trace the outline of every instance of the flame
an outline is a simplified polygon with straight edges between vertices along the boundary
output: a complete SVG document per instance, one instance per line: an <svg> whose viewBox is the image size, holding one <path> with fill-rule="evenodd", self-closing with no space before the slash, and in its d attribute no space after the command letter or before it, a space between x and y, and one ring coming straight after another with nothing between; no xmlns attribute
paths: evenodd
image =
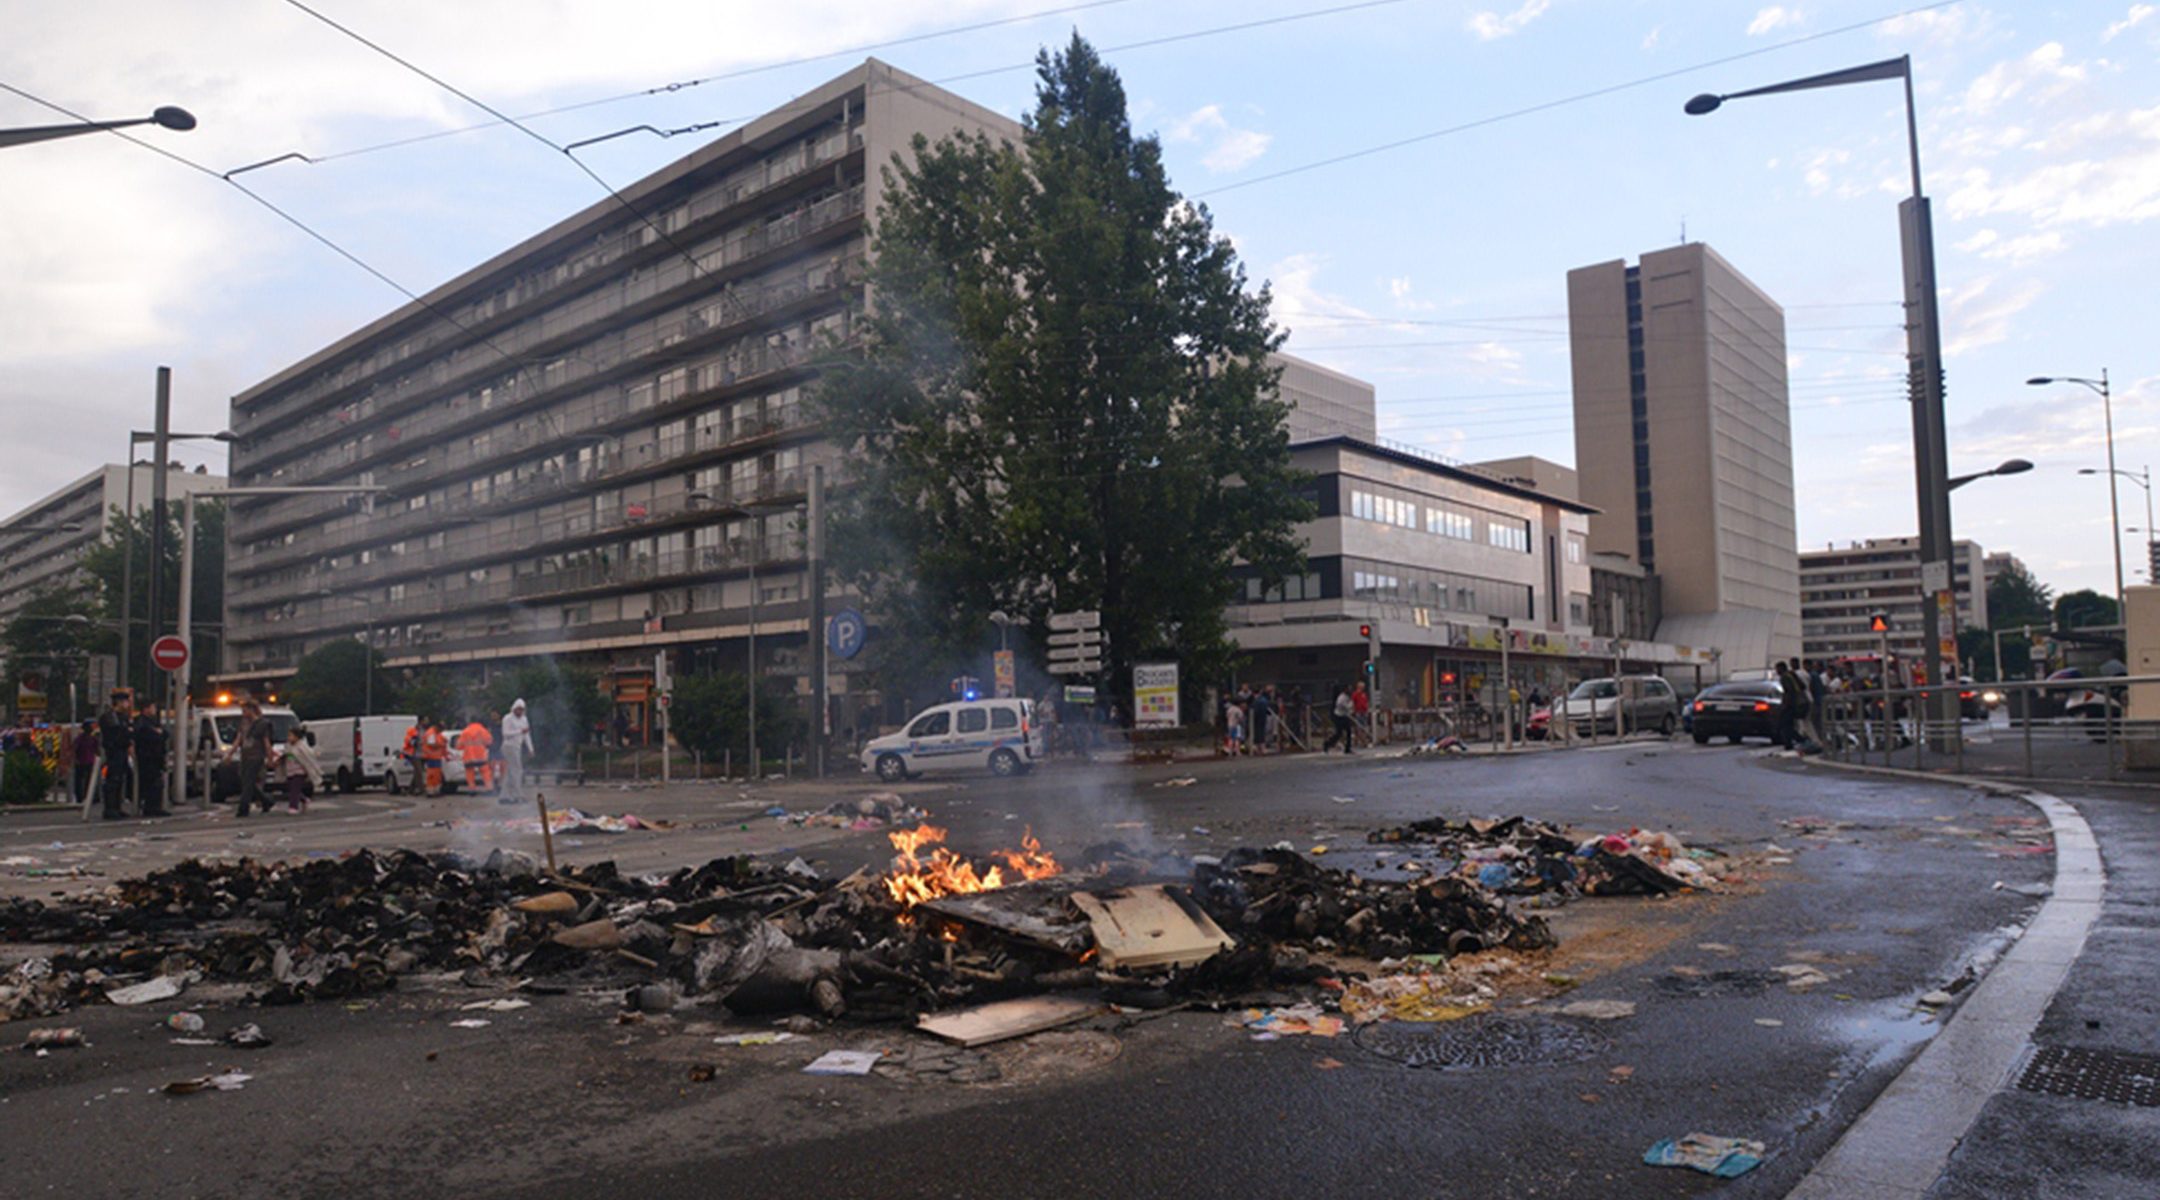
<svg viewBox="0 0 2160 1200"><path fill-rule="evenodd" d="M891 831L887 836L898 852L890 872L882 879L893 899L905 909L945 895L969 894L1007 886L1006 870L994 865L979 871L974 863L955 854L941 844L949 833L946 829L926 824L912 829ZM998 852L1019 880L1035 880L1058 874L1061 869L1053 857L1044 851L1030 829L1025 832L1021 850Z"/></svg>

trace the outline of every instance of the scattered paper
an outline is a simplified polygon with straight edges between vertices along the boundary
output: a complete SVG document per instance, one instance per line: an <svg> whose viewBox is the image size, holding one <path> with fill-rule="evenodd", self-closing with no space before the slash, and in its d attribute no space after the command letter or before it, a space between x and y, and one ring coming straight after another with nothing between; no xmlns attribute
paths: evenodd
<svg viewBox="0 0 2160 1200"><path fill-rule="evenodd" d="M715 1044L739 1046L757 1046L781 1044L797 1040L798 1034L782 1031L746 1033L718 1036L713 1039Z"/></svg>
<svg viewBox="0 0 2160 1200"><path fill-rule="evenodd" d="M451 1027L473 1029L487 1027L492 1023L486 1019L474 1018L467 1018L450 1022Z"/></svg>
<svg viewBox="0 0 2160 1200"><path fill-rule="evenodd" d="M509 1012L531 1007L531 1002L523 999L492 999L471 1002L460 1006L463 1011L479 1010L494 1012Z"/></svg>
<svg viewBox="0 0 2160 1200"><path fill-rule="evenodd" d="M863 1076L868 1074L883 1054L879 1051L866 1051L833 1050L827 1052L803 1068L803 1073L818 1075L843 1076Z"/></svg>
<svg viewBox="0 0 2160 1200"><path fill-rule="evenodd" d="M1784 1023L1782 1020L1767 1018L1757 1018L1753 1020L1756 1025L1768 1028L1773 1028L1782 1027Z"/></svg>
<svg viewBox="0 0 2160 1200"><path fill-rule="evenodd" d="M238 1072L226 1072L167 1083L161 1090L171 1095L186 1095L209 1090L226 1091L237 1090L253 1076Z"/></svg>
<svg viewBox="0 0 2160 1200"><path fill-rule="evenodd" d="M106 996L111 1003L124 1006L137 1005L175 997L181 993L184 980L174 976L162 976L142 983L107 991Z"/></svg>
<svg viewBox="0 0 2160 1200"><path fill-rule="evenodd" d="M1635 1002L1605 999L1574 1001L1560 1008L1559 1012L1563 1015L1599 1020L1612 1020L1630 1017L1636 1012Z"/></svg>

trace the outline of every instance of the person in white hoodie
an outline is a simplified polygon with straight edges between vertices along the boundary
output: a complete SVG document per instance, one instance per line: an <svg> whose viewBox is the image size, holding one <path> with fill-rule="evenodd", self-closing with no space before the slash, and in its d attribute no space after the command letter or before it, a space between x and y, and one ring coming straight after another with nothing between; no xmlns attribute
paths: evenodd
<svg viewBox="0 0 2160 1200"><path fill-rule="evenodd" d="M505 767L505 775L502 783L501 798L504 803L522 800L525 757L532 752L531 725L524 700L520 697L513 704L509 713L502 718L500 748Z"/></svg>
<svg viewBox="0 0 2160 1200"><path fill-rule="evenodd" d="M319 760L307 740L304 730L296 722L290 731L288 740L277 769L283 782L289 813L296 814L303 812L311 795L321 787L323 774Z"/></svg>

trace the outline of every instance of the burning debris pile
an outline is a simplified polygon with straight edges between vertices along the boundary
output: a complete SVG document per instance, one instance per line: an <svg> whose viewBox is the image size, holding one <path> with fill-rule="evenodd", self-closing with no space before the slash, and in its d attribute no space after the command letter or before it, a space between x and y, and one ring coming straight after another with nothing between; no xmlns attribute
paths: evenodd
<svg viewBox="0 0 2160 1200"><path fill-rule="evenodd" d="M1546 903L1557 903L1576 896L1663 896L1690 890L1716 890L1732 877L1731 865L1721 852L1701 847L1689 849L1670 833L1634 830L1581 840L1553 825L1518 816L1499 820L1454 820L1435 818L1368 834L1370 844L1410 845L1437 857L1432 871L1476 884L1495 894L1539 897Z"/></svg>
<svg viewBox="0 0 2160 1200"><path fill-rule="evenodd" d="M1018 848L975 859L948 847L946 830L925 824L887 832L896 853L888 868L829 881L799 859L781 865L737 856L661 876L625 877L610 862L544 873L525 855L498 851L485 860L403 851L292 863L190 861L76 900L0 902L0 941L54 949L0 977L0 1020L59 1012L137 980L210 980L244 985L264 1005L343 997L394 987L399 976L431 972L478 985L623 987L632 1008L719 1004L737 1013L814 1011L824 1017L895 1021L962 1004L1084 988L1141 1007L1349 976L1324 955L1371 960L1448 957L1488 950L1536 951L1555 945L1544 919L1514 910L1505 894L1659 892L1707 884L1711 873L1661 834L1578 843L1553 827L1518 819L1502 822L1425 822L1373 835L1374 842L1424 844L1457 864L1392 883L1326 867L1287 849L1243 850L1198 864L1135 857L1112 845L1088 850L1088 868L1068 871L1029 831Z"/></svg>

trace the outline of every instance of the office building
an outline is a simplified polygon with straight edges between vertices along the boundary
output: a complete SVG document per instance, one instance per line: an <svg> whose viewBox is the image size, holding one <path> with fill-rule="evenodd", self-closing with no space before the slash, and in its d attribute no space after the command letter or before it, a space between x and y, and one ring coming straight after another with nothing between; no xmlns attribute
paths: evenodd
<svg viewBox="0 0 2160 1200"><path fill-rule="evenodd" d="M1922 592L1917 538L1903 537L1866 540L1800 554L1803 595L1804 651L1807 656L1828 659L1877 652L1884 636L1871 631L1872 614L1883 613L1889 617L1888 649L1905 661L1917 661L1922 651ZM1981 548L1968 540L1954 542L1951 586L1956 602L1956 620L1950 631L1988 626L1985 557Z"/></svg>
<svg viewBox="0 0 2160 1200"><path fill-rule="evenodd" d="M1587 505L1466 464L1345 436L1332 436L1292 446L1293 465L1309 475L1317 516L1296 530L1307 546L1308 572L1270 587L1246 578L1242 602L1228 611L1232 635L1250 659L1244 676L1325 700L1332 687L1360 677L1375 639L1361 636L1360 627L1372 627L1380 650L1376 707L1453 706L1465 689L1491 703L1500 692L1500 644L1507 642L1512 676L1523 696L1540 687L1550 695L1584 675L1610 673L1615 648L1609 639L1593 636ZM1706 669L1714 656L1645 642L1620 648L1631 667Z"/></svg>
<svg viewBox="0 0 2160 1200"><path fill-rule="evenodd" d="M1732 667L1798 653L1801 629L1784 325L1781 307L1706 245L1692 243L1644 254L1636 266L1617 260L1576 269L1567 275L1579 499L1597 511L1588 525L1592 552L1628 556L1659 581L1661 642L1721 645Z"/></svg>
<svg viewBox="0 0 2160 1200"><path fill-rule="evenodd" d="M362 637L383 649L391 665L486 664L545 652L610 666L626 719L644 729L654 650L679 650L678 673L710 663L741 671L754 626L760 670L802 670L808 616L800 528L809 470L835 461L802 404L816 353L848 335L849 307L858 301L877 172L916 137L980 131L1018 141L1017 123L872 59L836 78L547 229L234 397L233 476L238 483L375 486L386 490L363 500L326 495L237 501L232 516L226 681L261 685L291 672L302 655L331 638Z"/></svg>
<svg viewBox="0 0 2160 1200"><path fill-rule="evenodd" d="M1296 443L1332 436L1345 436L1371 442L1377 438L1375 390L1372 384L1301 358L1279 353L1270 356L1270 364L1282 368L1278 383L1278 397L1292 407L1287 420L1291 442Z"/></svg>

